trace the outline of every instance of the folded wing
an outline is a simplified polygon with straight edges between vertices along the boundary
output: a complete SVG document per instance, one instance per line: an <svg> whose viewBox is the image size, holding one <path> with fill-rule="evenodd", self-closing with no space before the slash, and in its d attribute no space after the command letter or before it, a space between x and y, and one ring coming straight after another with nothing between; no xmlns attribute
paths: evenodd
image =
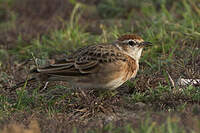
<svg viewBox="0 0 200 133"><path fill-rule="evenodd" d="M100 65L98 64L102 63L106 63L113 62L117 60L125 60L122 55L122 54L117 52L112 49L116 48L112 45L90 45L92 46L87 46L78 50L71 55L66 58L55 62L55 63L48 66L38 68L34 70L31 71L33 72L37 72L43 74L41 73L51 76L74 76L78 76L85 75L93 73L98 72Z"/></svg>

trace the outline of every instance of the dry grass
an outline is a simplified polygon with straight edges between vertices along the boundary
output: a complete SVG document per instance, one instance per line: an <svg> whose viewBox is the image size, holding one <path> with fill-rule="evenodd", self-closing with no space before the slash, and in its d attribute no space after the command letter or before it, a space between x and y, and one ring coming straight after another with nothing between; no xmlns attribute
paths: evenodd
<svg viewBox="0 0 200 133"><path fill-rule="evenodd" d="M9 124L4 127L2 131L0 131L0 132L5 133L41 133L38 122L36 120L32 120L26 129L25 126L21 124L13 123Z"/></svg>

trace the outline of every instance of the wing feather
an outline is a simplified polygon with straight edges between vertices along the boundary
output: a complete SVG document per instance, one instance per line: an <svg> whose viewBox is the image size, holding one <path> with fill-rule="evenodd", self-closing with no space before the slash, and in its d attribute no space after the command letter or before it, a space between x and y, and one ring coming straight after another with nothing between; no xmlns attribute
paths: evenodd
<svg viewBox="0 0 200 133"><path fill-rule="evenodd" d="M56 75L61 77L66 76L79 76L87 74L92 74L90 73L98 72L100 65L98 64L103 63L107 63L112 62L118 60L124 60L122 54L112 49L116 48L115 46L111 44L112 45L95 45L87 46L78 50L71 55L64 59L56 61L55 63L45 67L38 68L37 71L37 72L46 74L52 76L56 76Z"/></svg>

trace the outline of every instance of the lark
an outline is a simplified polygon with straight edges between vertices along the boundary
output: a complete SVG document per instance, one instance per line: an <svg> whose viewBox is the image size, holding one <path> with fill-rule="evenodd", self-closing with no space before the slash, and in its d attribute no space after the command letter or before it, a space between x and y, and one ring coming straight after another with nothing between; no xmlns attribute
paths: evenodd
<svg viewBox="0 0 200 133"><path fill-rule="evenodd" d="M73 88L81 88L113 89L117 88L125 82L130 79L135 77L139 69L139 60L141 56L143 48L152 44L143 40L140 36L133 34L121 35L115 42L109 43L105 43L87 46L79 49L70 55L63 59L59 60L52 64L34 69L30 72L38 74L38 79L42 81L65 81Z"/></svg>

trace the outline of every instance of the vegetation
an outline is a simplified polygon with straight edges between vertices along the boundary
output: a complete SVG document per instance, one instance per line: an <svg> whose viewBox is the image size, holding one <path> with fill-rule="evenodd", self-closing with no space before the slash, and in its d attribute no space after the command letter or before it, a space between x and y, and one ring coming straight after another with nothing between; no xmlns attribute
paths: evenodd
<svg viewBox="0 0 200 133"><path fill-rule="evenodd" d="M7 132L22 131L26 132L30 131L34 132L85 132L92 133L115 132L138 133L181 133L186 132L197 133L200 129L200 85L179 86L177 82L180 78L200 79L200 11L199 0L184 0L180 1L176 0L106 0L71 0L67 1L63 0L0 0L0 95L0 131ZM29 70L35 66L35 62L29 59L37 58L38 65L44 65L58 58L62 58L78 48L91 44L103 42L112 42L120 35L126 33L136 33L146 40L152 42L153 46L144 50L143 55L140 61L140 69L136 78L129 81L114 92L94 92L87 90L83 90L87 94L87 98L80 90L72 90L66 87L67 83L59 82L52 82L44 89L44 83L33 83L25 82L23 87L20 87L10 93L9 88L22 81L25 81L31 77Z"/></svg>

